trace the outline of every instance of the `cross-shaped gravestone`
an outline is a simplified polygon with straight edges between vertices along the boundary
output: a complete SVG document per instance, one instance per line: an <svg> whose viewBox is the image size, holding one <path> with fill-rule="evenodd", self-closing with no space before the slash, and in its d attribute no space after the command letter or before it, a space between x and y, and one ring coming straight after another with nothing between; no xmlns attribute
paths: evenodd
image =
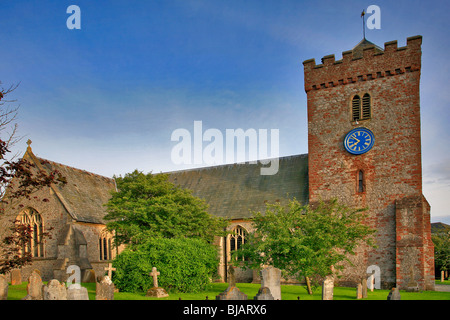
<svg viewBox="0 0 450 320"><path fill-rule="evenodd" d="M150 274L153 278L154 287L156 288L158 287L158 283L157 276L160 275L160 272L158 272L156 267L154 267L153 266L152 271Z"/></svg>
<svg viewBox="0 0 450 320"><path fill-rule="evenodd" d="M112 264L110 263L109 262L108 267L105 268L105 271L108 271L108 276L111 280L112 278L112 271L116 271L116 268L112 268Z"/></svg>

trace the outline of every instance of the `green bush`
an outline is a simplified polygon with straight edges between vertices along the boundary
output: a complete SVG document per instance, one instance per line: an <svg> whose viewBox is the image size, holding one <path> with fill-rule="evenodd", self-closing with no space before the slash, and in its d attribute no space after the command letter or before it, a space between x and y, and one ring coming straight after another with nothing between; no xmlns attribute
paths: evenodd
<svg viewBox="0 0 450 320"><path fill-rule="evenodd" d="M198 292L204 290L206 286L217 273L218 261L217 249L203 240L199 239L173 238L154 238L148 240L143 244L136 246L131 249L126 249L120 254L116 258L112 265L116 268L113 278L116 287L123 292L145 292L153 286L153 279L149 274L154 266L161 273L158 277L158 286L173 292Z"/></svg>

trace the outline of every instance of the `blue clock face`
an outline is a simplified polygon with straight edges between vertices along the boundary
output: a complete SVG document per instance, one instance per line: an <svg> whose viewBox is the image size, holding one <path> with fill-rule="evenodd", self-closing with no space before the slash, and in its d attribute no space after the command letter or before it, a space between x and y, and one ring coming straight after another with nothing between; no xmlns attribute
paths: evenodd
<svg viewBox="0 0 450 320"><path fill-rule="evenodd" d="M359 155L369 151L372 147L375 141L373 133L369 129L360 127L362 128L356 128L350 131L346 136L344 140L344 146L347 151L352 154Z"/></svg>

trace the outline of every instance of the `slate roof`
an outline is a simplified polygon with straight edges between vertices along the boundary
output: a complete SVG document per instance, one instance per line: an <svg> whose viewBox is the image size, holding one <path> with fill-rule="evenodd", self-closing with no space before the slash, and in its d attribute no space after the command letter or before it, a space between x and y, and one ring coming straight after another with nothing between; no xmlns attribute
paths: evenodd
<svg viewBox="0 0 450 320"><path fill-rule="evenodd" d="M169 180L178 186L192 190L194 196L204 199L209 206L208 210L210 214L229 219L249 219L252 215L252 211L259 211L264 212L266 201L271 203L278 201L285 203L294 197L302 203L308 203L308 155L304 154L284 157L279 157L279 171L274 175L260 175L261 164L241 163L231 164L179 171L169 172ZM80 222L104 224L103 216L107 213L104 205L111 196L110 192L117 189L113 179L37 157L32 152L30 146L23 157L31 159L40 169L48 171L57 170L66 178L67 182L65 186L51 186L54 192L73 219Z"/></svg>
<svg viewBox="0 0 450 320"><path fill-rule="evenodd" d="M383 49L366 39L364 38L352 49L353 53L353 58L362 58L363 56L363 50L366 48L371 47L375 47L375 52L383 52Z"/></svg>
<svg viewBox="0 0 450 320"><path fill-rule="evenodd" d="M247 219L252 216L251 211L259 211L264 212L266 200L271 203L278 201L286 204L289 199L295 198L305 204L308 200L308 155L304 154L284 157L279 158L279 169L276 175L260 175L261 164L239 163L179 171L168 172L170 181L179 186L193 191L193 195L203 199L209 204L209 214L229 219Z"/></svg>
<svg viewBox="0 0 450 320"><path fill-rule="evenodd" d="M56 186L52 185L53 190L72 218L77 221L82 222L101 224L105 224L103 217L107 213L104 205L111 197L110 191L116 190L115 182L113 179L92 173L84 170L78 169L37 157L33 154L29 146L23 158L32 159L38 168L43 169L49 172L54 170L58 170L62 176L66 178L67 182L64 186Z"/></svg>

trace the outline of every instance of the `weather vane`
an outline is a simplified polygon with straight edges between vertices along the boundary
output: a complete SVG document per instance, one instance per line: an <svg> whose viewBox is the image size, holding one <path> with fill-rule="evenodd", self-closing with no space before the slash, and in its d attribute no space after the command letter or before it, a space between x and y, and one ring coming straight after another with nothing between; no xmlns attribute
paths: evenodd
<svg viewBox="0 0 450 320"><path fill-rule="evenodd" d="M364 17L365 15L365 11L363 10L361 14L361 15L363 22L363 37L365 40L365 21Z"/></svg>

